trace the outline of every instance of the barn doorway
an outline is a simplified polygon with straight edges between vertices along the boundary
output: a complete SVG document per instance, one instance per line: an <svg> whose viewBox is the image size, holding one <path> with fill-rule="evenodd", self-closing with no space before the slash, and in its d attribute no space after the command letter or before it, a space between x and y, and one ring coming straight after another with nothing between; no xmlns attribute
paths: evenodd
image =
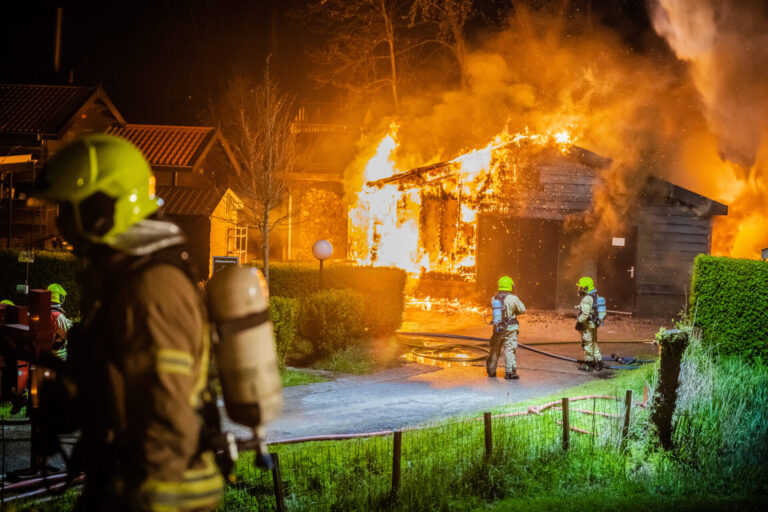
<svg viewBox="0 0 768 512"><path fill-rule="evenodd" d="M637 227L631 227L605 241L602 245L597 267L598 280L596 284L598 291L606 299L607 309L624 312L632 312L634 308L636 261Z"/></svg>
<svg viewBox="0 0 768 512"><path fill-rule="evenodd" d="M477 278L480 288L490 295L496 289L498 277L508 274L515 282L515 291L527 307L539 309L555 309L559 244L562 227L562 222L557 220L521 218L489 215L480 215L478 219Z"/></svg>

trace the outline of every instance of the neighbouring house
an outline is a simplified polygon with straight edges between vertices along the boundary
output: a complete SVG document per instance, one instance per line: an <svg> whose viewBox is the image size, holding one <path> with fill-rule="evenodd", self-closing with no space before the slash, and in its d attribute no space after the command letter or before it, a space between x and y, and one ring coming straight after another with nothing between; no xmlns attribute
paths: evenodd
<svg viewBox="0 0 768 512"><path fill-rule="evenodd" d="M15 84L0 84L0 238L6 246L22 246L40 248L48 248L57 246L55 222L56 207L27 201L26 192L34 181L37 172L54 153L66 143L84 134L103 131L124 124L124 120L104 91L99 87Z"/></svg>
<svg viewBox="0 0 768 512"><path fill-rule="evenodd" d="M348 209L344 196L344 171L354 157L355 146L362 132L365 111L358 106L327 103L301 103L291 129L296 135L298 152L297 159L288 175L286 200L275 216L285 216L285 221L277 226L272 237L270 256L278 260L314 260L311 250L315 240L326 239L330 241L334 249L333 259L347 259L347 235ZM261 258L261 254L254 254L257 258Z"/></svg>
<svg viewBox="0 0 768 512"><path fill-rule="evenodd" d="M238 221L238 213L243 207L242 201L229 187L222 192L214 188L205 188L157 186L157 194L164 202L163 213L180 226L185 233L192 251L191 258L193 263L202 277L206 278L211 275L213 268L212 261L214 256L237 256L241 263L245 262L247 250L247 227L240 225Z"/></svg>
<svg viewBox="0 0 768 512"><path fill-rule="evenodd" d="M567 149L523 147L513 148L498 166L494 180L480 183L469 195L461 182L455 161L424 166L377 181L373 186L396 185L400 191L418 190L420 200L418 205L419 243L431 271L421 273L418 290L426 296L454 296L479 292L490 293L501 275L508 274L514 278L518 295L531 308L570 310L577 300L575 282L582 275L595 276L598 291L606 297L610 310L646 315L671 315L685 308L692 264L696 254L710 252L713 216L727 215L727 206L661 179L649 175L633 184L625 182L626 204L613 205L623 218L598 231L588 228L597 224L596 212L611 206L601 202L618 201L603 176L611 161L574 145Z"/></svg>
<svg viewBox="0 0 768 512"><path fill-rule="evenodd" d="M189 240L195 265L206 277L211 274L213 256L237 256L243 264L247 258L247 241L248 229L238 214L243 208L243 201L228 186L240 170L228 144L217 128L210 127L126 124L108 129L108 133L125 138L137 146L148 160L156 177L157 195L164 200L163 213L184 229Z"/></svg>

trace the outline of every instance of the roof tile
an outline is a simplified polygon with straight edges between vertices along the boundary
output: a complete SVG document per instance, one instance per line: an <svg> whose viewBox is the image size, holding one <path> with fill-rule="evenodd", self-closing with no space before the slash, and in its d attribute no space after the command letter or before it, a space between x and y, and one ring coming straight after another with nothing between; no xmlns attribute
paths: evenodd
<svg viewBox="0 0 768 512"><path fill-rule="evenodd" d="M62 128L94 93L98 89L93 87L38 85L9 84L0 84L0 133L13 134L35 134L56 135Z"/></svg>
<svg viewBox="0 0 768 512"><path fill-rule="evenodd" d="M211 188L201 189L188 187L166 186L158 186L156 192L158 197L162 198L164 202L163 210L166 214L173 215L211 215L222 198L224 193Z"/></svg>
<svg viewBox="0 0 768 512"><path fill-rule="evenodd" d="M214 135L215 129L210 127L151 125L128 124L123 127L112 127L107 132L122 137L130 141L139 148L152 166L192 167L203 150Z"/></svg>

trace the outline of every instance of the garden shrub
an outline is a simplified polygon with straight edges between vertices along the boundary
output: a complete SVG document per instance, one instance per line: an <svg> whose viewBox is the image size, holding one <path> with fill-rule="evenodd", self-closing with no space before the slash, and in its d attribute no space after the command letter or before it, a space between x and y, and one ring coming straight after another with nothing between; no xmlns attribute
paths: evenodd
<svg viewBox="0 0 768 512"><path fill-rule="evenodd" d="M285 366L286 356L291 350L298 335L299 305L300 300L282 297L271 297L269 300L269 312L274 331L278 362L281 368Z"/></svg>
<svg viewBox="0 0 768 512"><path fill-rule="evenodd" d="M702 328L704 345L715 348L721 354L737 354L753 360L757 357L768 358L768 275L768 262L700 255L695 259L692 283L692 292L690 302L690 315L695 318L696 326Z"/></svg>
<svg viewBox="0 0 768 512"><path fill-rule="evenodd" d="M406 273L402 269L387 267L363 267L341 264L327 266L323 273L323 289L351 289L362 293L364 309L365 327L368 333L374 336L382 336L394 333L401 325L404 306L404 291L406 280ZM303 298L318 291L318 266L304 263L279 263L270 265L270 295L297 298Z"/></svg>
<svg viewBox="0 0 768 512"><path fill-rule="evenodd" d="M302 337L312 342L316 352L321 355L326 355L343 349L363 335L365 331L363 317L364 311L362 294L353 290L340 290L332 289L318 292L301 299L299 332Z"/></svg>
<svg viewBox="0 0 768 512"><path fill-rule="evenodd" d="M35 261L29 265L29 289L45 289L52 283L60 283L67 292L64 308L70 318L80 316L80 290L78 284L77 277L82 268L82 263L70 253L62 251L34 251L34 257ZM0 299L9 299L19 304L19 299L16 293L16 285L25 283L26 264L18 262L18 250L14 249L0 250Z"/></svg>

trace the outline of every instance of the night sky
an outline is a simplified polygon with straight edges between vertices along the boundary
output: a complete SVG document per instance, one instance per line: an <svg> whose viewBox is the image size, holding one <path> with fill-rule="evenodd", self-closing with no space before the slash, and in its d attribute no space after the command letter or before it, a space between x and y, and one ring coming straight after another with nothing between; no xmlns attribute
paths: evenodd
<svg viewBox="0 0 768 512"><path fill-rule="evenodd" d="M64 8L61 74L53 73L53 47L56 5L32 7L4 7L5 23L0 35L0 81L16 83L67 83L71 71L75 85L102 85L128 122L167 124L200 124L209 97L214 96L225 75L233 72L261 74L267 54L272 54L273 65L282 84L299 99L333 101L336 92L320 89L308 76L311 61L306 52L318 44L320 36L310 33L295 12L311 0L193 0L181 1L160 0L127 2L80 2ZM616 30L636 52L665 51L650 26L644 0L574 0L567 3L572 12L591 13L595 19ZM470 41L496 29L514 2L500 0L477 0L477 12L467 29ZM547 0L530 0L528 4L543 4Z"/></svg>

